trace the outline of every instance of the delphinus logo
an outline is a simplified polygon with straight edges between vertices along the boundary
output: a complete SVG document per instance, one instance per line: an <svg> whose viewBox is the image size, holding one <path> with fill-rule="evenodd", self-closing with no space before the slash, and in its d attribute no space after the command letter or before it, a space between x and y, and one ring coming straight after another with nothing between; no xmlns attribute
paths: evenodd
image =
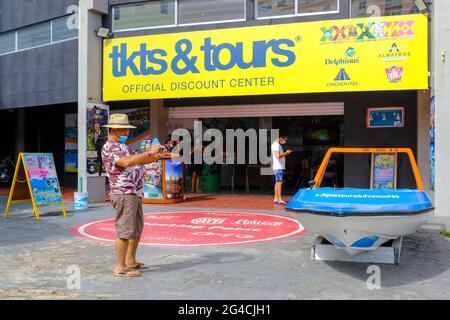
<svg viewBox="0 0 450 320"><path fill-rule="evenodd" d="M183 75L189 73L200 73L198 64L202 63L205 70L209 72L219 70L228 70L237 66L240 69L259 68L263 68L270 64L277 67L287 67L293 64L296 60L295 52L288 49L296 46L295 42L288 39L281 39L261 40L253 41L249 48L245 47L243 42L213 44L211 38L205 38L200 50L203 54L203 58L191 54L193 47L192 42L188 39L181 39L175 43L175 48L176 56L168 60L168 54L166 50L158 48L149 48L151 43L141 43L139 51L128 52L128 47L126 42L112 47L112 53L108 56L112 61L112 70L114 77L125 77L130 71L134 76L160 75L166 72L170 68L176 75ZM246 50L252 50L251 60L248 56ZM269 54L272 58L268 61Z"/></svg>
<svg viewBox="0 0 450 320"><path fill-rule="evenodd" d="M345 52L346 57L342 58L337 58L331 59L329 58L325 59L325 65L333 65L338 66L344 64L357 64L361 61L359 57L353 57L357 54L354 48L349 47Z"/></svg>
<svg viewBox="0 0 450 320"><path fill-rule="evenodd" d="M355 56L356 52L356 50L354 48L350 47L346 50L345 54L347 57L351 57L350 58Z"/></svg>

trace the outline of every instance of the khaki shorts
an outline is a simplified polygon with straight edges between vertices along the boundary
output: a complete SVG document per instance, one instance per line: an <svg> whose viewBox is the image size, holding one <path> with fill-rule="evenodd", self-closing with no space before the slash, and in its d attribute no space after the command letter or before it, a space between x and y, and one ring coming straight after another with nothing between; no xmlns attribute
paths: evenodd
<svg viewBox="0 0 450 320"><path fill-rule="evenodd" d="M111 203L116 211L116 218L115 222L116 232L116 237L120 239L126 239L130 240L141 236L143 229L143 215L142 202L141 198L134 194L124 194L122 195L111 195Z"/></svg>

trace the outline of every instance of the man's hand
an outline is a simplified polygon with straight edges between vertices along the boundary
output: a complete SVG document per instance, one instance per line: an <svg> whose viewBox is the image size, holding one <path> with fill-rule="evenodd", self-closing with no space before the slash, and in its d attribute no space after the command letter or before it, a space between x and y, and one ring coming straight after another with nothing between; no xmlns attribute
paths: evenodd
<svg viewBox="0 0 450 320"><path fill-rule="evenodd" d="M150 151L135 155L127 156L120 159L115 163L120 167L130 167L138 165L150 164L150 163L158 161L161 157L163 157L165 152L159 153L156 152L162 149L165 150L165 148L160 145L155 145L154 148L151 148ZM152 149L157 151L152 152Z"/></svg>
<svg viewBox="0 0 450 320"><path fill-rule="evenodd" d="M274 152L274 153L278 159L280 159L289 155L293 153L293 150L288 149L286 152L278 153L280 152Z"/></svg>
<svg viewBox="0 0 450 320"><path fill-rule="evenodd" d="M150 149L149 150L150 153L155 154L160 153L158 152L162 149L166 149L160 144L156 144L158 145L152 145Z"/></svg>

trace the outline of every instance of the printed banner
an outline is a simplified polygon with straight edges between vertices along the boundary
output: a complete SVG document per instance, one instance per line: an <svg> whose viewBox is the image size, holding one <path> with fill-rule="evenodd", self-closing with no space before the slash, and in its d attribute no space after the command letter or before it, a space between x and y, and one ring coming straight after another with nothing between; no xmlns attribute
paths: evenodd
<svg viewBox="0 0 450 320"><path fill-rule="evenodd" d="M144 165L144 199L149 199L153 200L155 199L160 200L164 198L163 191L163 167L162 160L158 161ZM151 140L143 140L141 144L140 151L143 152L150 150L151 146Z"/></svg>
<svg viewBox="0 0 450 320"><path fill-rule="evenodd" d="M77 118L77 114L66 114L65 117L65 172L77 173L78 167L78 131Z"/></svg>
<svg viewBox="0 0 450 320"><path fill-rule="evenodd" d="M432 96L430 100L430 189L435 192L435 96Z"/></svg>
<svg viewBox="0 0 450 320"><path fill-rule="evenodd" d="M385 128L400 127L404 127L404 107L393 107L391 108L367 108L366 117L366 128Z"/></svg>
<svg viewBox="0 0 450 320"><path fill-rule="evenodd" d="M87 175L105 175L106 173L101 157L101 151L108 138L108 129L102 126L107 125L109 117L109 106L107 105L88 103L87 108L87 117L86 121L87 133L87 150L86 154L87 160Z"/></svg>
<svg viewBox="0 0 450 320"><path fill-rule="evenodd" d="M159 199L157 200L163 199L163 176L162 162L161 160L150 164L144 165L144 199Z"/></svg>
<svg viewBox="0 0 450 320"><path fill-rule="evenodd" d="M103 101L196 97L325 92L343 92L389 90L411 90L428 88L428 17L422 14L323 21L190 32L110 39L104 40L104 54Z"/></svg>
<svg viewBox="0 0 450 320"><path fill-rule="evenodd" d="M397 186L397 154L381 154L372 154L372 161L371 184L371 189L395 189Z"/></svg>
<svg viewBox="0 0 450 320"><path fill-rule="evenodd" d="M183 165L181 161L166 160L165 165L166 192L167 199L178 199L183 197Z"/></svg>
<svg viewBox="0 0 450 320"><path fill-rule="evenodd" d="M5 219L8 219L11 206L16 203L31 201L33 205L33 215L40 221L39 206L53 204L60 204L65 218L67 214L62 196L57 176L53 155L49 153L20 153L15 167L15 171L6 206L5 215Z"/></svg>
<svg viewBox="0 0 450 320"><path fill-rule="evenodd" d="M32 193L36 205L41 205L53 203L58 203L63 202L52 154L31 154L24 153L23 156L26 170L28 175Z"/></svg>

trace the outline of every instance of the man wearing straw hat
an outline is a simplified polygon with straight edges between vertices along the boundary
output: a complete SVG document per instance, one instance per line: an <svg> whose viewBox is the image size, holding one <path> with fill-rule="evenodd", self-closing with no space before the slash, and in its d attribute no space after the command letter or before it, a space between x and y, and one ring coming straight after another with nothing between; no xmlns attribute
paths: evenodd
<svg viewBox="0 0 450 320"><path fill-rule="evenodd" d="M143 219L142 198L144 194L144 178L142 165L151 163L159 160L165 150L162 145L153 145L149 151L139 154L133 154L125 143L128 137L129 131L136 127L129 125L128 116L124 114L112 114L109 119L109 123L103 127L110 128L108 138L102 150L102 158L109 180L110 185L111 203L116 211L116 219L115 223L116 233L116 262L114 271L114 275L120 276L137 277L141 275L138 269L144 269L149 267L143 263L136 261L136 253L143 227Z"/></svg>

